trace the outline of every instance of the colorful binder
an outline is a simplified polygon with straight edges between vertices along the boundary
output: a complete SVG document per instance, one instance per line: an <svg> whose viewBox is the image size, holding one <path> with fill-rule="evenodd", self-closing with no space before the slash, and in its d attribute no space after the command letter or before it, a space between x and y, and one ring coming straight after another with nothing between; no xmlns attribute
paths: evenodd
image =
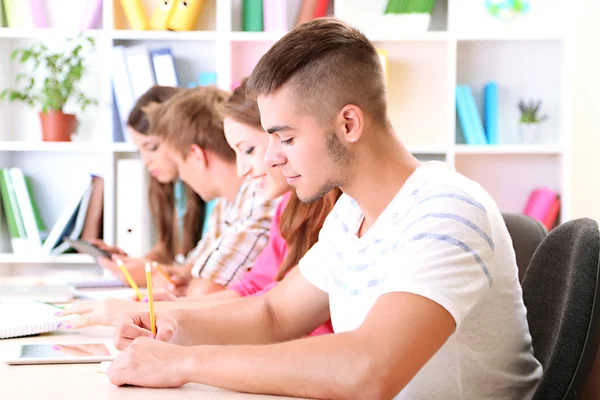
<svg viewBox="0 0 600 400"><path fill-rule="evenodd" d="M288 21L288 5L287 1L275 0L263 0L263 23L265 32L286 32L289 30Z"/></svg>
<svg viewBox="0 0 600 400"><path fill-rule="evenodd" d="M95 29L99 28L101 24L102 14L102 0L88 0L86 7L84 10L81 21L79 25L79 29L83 31L90 29Z"/></svg>
<svg viewBox="0 0 600 400"><path fill-rule="evenodd" d="M248 32L259 32L263 31L263 4L262 0L242 0L242 30Z"/></svg>
<svg viewBox="0 0 600 400"><path fill-rule="evenodd" d="M484 107L484 116L485 130L488 143L494 145L499 144L498 129L498 90L497 83L492 81L487 83L484 88L484 97L483 101Z"/></svg>

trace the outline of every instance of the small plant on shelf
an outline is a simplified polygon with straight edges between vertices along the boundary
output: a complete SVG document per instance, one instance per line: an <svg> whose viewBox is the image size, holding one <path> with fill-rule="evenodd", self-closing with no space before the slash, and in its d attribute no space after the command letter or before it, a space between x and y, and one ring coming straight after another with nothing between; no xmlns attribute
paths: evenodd
<svg viewBox="0 0 600 400"><path fill-rule="evenodd" d="M59 52L51 51L44 43L36 43L30 46L16 49L11 53L11 60L16 61L28 72L20 72L16 78L17 88L6 88L0 92L0 100L20 101L39 110L42 128L42 136L44 141L69 141L77 126L77 120L75 115L62 112L66 105L71 102L79 106L83 112L89 105L96 105L97 101L88 97L79 87L81 81L86 71L85 61L87 54L95 49L95 41L91 38L84 38L80 36L74 39L68 39L66 44L71 45L69 51Z"/></svg>
<svg viewBox="0 0 600 400"><path fill-rule="evenodd" d="M541 123L549 118L547 115L540 115L541 100L535 101L531 100L527 102L520 100L518 106L521 114L519 119L521 136L524 144L530 144L538 142L540 137L541 129Z"/></svg>

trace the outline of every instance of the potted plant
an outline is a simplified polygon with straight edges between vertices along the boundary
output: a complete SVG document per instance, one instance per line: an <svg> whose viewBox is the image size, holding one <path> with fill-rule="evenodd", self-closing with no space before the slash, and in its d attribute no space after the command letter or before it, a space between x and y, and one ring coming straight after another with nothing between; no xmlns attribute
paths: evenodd
<svg viewBox="0 0 600 400"><path fill-rule="evenodd" d="M538 142L541 132L541 123L547 119L547 115L539 116L540 107L542 102L537 100L537 102L532 100L527 103L522 100L519 103L519 107L521 114L519 124L519 128L523 143L530 144Z"/></svg>
<svg viewBox="0 0 600 400"><path fill-rule="evenodd" d="M83 112L88 106L97 104L97 101L89 98L79 89L79 84L86 70L84 63L86 53L96 48L93 38L84 38L80 36L76 39L67 39L70 49L64 52L52 52L44 43L37 43L30 46L14 50L11 55L11 60L15 60L24 67L25 72L18 73L16 79L19 88L6 88L0 92L0 100L21 101L32 107L39 109L42 129L42 137L44 141L71 141L71 136L76 130L77 120L75 115L63 113L64 107L70 102L77 104Z"/></svg>

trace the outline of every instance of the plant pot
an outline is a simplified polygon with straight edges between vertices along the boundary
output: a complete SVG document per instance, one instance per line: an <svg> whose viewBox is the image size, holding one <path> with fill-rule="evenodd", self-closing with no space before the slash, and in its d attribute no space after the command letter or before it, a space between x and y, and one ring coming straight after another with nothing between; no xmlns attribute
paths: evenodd
<svg viewBox="0 0 600 400"><path fill-rule="evenodd" d="M71 114L66 114L60 111L49 111L44 113L39 113L42 127L42 137L43 141L71 141L71 135L76 131L77 120L75 115Z"/></svg>
<svg viewBox="0 0 600 400"><path fill-rule="evenodd" d="M524 144L534 144L538 143L541 135L541 123L525 123L521 122L519 125L519 130L523 145Z"/></svg>

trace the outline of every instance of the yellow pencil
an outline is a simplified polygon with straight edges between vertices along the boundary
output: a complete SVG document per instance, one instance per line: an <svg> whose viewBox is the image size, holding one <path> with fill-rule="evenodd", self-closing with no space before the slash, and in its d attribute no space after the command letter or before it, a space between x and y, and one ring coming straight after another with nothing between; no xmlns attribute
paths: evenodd
<svg viewBox="0 0 600 400"><path fill-rule="evenodd" d="M116 262L117 265L120 269L124 275L129 284L134 290L135 291L139 301L143 301L143 297L137 285L133 279L132 278L124 264L121 259L117 259Z"/></svg>
<svg viewBox="0 0 600 400"><path fill-rule="evenodd" d="M152 262L152 266L157 269L160 274L168 281L172 284L175 285L175 283L166 271L156 262Z"/></svg>
<svg viewBox="0 0 600 400"><path fill-rule="evenodd" d="M152 287L151 268L150 264L146 262L145 267L147 290L147 295L149 306L150 322L152 334L156 336L156 328L154 308L153 299Z"/></svg>

